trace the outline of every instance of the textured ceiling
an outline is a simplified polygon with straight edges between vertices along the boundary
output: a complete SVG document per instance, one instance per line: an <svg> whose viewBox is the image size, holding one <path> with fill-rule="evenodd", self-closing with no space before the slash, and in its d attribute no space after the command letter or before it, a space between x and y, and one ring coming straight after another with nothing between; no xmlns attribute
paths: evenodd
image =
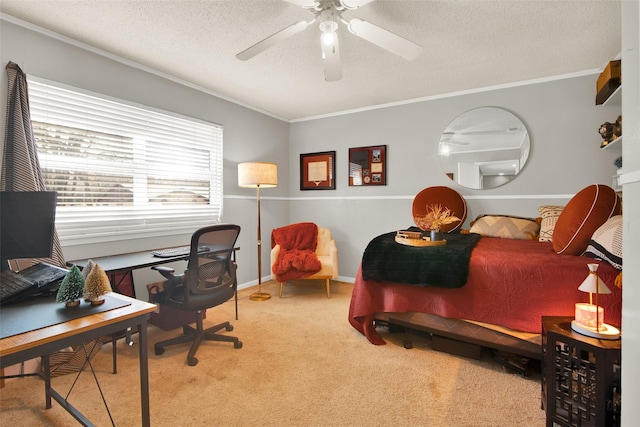
<svg viewBox="0 0 640 427"><path fill-rule="evenodd" d="M379 0L343 14L344 19L361 18L422 45L424 50L416 60L409 62L351 34L342 25L338 30L342 63L342 80L325 83L320 55L319 29L316 24L247 61L237 60L236 54L266 37L298 21L312 19L311 12L281 0L233 0L211 1L167 0L56 0L1 0L0 10L4 13L178 78L287 120L292 120L455 92L598 69L620 53L620 1L573 0L463 1L444 0L398 1Z"/></svg>

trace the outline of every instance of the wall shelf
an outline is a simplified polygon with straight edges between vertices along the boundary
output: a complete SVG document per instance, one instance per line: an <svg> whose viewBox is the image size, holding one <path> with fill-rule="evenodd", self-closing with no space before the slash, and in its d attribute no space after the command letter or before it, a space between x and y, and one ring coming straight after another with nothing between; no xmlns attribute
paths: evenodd
<svg viewBox="0 0 640 427"><path fill-rule="evenodd" d="M602 105L603 106L621 106L622 86L621 84L607 99Z"/></svg>
<svg viewBox="0 0 640 427"><path fill-rule="evenodd" d="M608 143L606 146L602 147L602 150L610 150L621 149L622 143L622 136L621 136L617 138Z"/></svg>

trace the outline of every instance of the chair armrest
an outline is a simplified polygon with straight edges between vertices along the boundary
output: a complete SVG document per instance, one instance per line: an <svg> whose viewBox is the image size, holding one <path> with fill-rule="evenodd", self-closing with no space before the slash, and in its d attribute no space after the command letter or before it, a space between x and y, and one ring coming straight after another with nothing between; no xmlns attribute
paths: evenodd
<svg viewBox="0 0 640 427"><path fill-rule="evenodd" d="M171 267L163 266L152 266L151 269L159 271L161 275L165 277L166 279L171 280L174 278L175 269Z"/></svg>
<svg viewBox="0 0 640 427"><path fill-rule="evenodd" d="M159 271L161 275L167 279L163 284L163 290L156 295L157 300L153 302L167 302L171 299L171 295L173 291L177 286L182 284L185 278L185 274L175 275L175 269L171 267L163 266L153 266L150 268Z"/></svg>
<svg viewBox="0 0 640 427"><path fill-rule="evenodd" d="M270 264L271 278L276 280L276 276L274 272L273 274L273 266L275 263L278 257L280 250L280 246L281 245L277 244L271 249L270 256Z"/></svg>
<svg viewBox="0 0 640 427"><path fill-rule="evenodd" d="M338 277L338 252L335 240L331 240L329 244L329 253L331 261L333 267L333 271L332 278L335 278L334 279Z"/></svg>

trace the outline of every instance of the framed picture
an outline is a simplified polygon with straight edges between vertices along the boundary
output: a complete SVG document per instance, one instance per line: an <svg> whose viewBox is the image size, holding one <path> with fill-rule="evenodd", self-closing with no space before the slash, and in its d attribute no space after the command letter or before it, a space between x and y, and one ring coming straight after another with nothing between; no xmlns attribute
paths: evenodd
<svg viewBox="0 0 640 427"><path fill-rule="evenodd" d="M335 151L324 152L303 154L300 155L300 190L335 190Z"/></svg>
<svg viewBox="0 0 640 427"><path fill-rule="evenodd" d="M386 185L386 145L352 148L349 149L349 186L355 186Z"/></svg>

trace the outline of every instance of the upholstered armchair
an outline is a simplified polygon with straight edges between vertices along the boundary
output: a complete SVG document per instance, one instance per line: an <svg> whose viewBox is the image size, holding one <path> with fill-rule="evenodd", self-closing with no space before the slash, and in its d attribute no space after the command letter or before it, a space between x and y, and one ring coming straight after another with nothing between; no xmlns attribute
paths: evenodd
<svg viewBox="0 0 640 427"><path fill-rule="evenodd" d="M325 280L327 296L330 299L330 280L338 278L338 253L335 241L327 228L319 227L315 223L305 222L290 225L272 230L271 240L271 264L272 278L280 282L280 297L282 297L283 288L286 282L293 280L314 280L318 279Z"/></svg>

